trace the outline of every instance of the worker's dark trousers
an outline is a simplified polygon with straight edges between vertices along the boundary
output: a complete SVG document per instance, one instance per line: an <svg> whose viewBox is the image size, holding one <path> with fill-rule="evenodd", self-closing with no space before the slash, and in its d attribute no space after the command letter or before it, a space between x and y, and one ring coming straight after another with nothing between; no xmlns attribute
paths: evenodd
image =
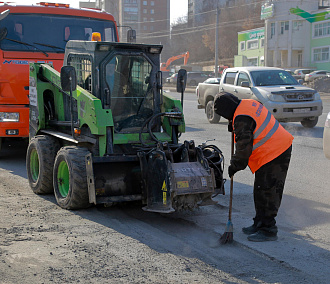
<svg viewBox="0 0 330 284"><path fill-rule="evenodd" d="M285 182L290 161L292 149L291 145L286 151L279 156L273 160L264 165L255 172L254 193L254 199L256 215L254 219L254 224L260 227L265 227L267 228L274 227L276 223L275 218L276 217L281 203L283 192ZM276 230L277 233L277 227Z"/></svg>

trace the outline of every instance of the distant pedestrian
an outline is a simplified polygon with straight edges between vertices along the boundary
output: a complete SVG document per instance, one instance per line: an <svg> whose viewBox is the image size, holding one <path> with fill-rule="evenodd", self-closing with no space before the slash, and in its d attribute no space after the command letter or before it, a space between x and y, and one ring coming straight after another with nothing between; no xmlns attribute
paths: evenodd
<svg viewBox="0 0 330 284"><path fill-rule="evenodd" d="M229 93L220 93L215 99L214 107L215 113L229 120L228 131L234 131L235 139L235 152L230 162L228 173L231 178L238 171L242 170L249 166L251 172L255 174L254 188L253 192L254 196L255 212L254 222L251 226L241 229L244 233L249 235L248 240L257 242L277 240L277 228L275 218L277 215L281 202L284 187L291 156L293 136L283 128L270 112L261 104L255 100L247 99L240 100L235 96Z"/></svg>

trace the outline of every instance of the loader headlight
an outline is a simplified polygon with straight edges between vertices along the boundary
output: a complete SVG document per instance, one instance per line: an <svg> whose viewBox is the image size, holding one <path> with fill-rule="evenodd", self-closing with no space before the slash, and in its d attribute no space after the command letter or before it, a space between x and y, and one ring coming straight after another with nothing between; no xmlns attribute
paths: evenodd
<svg viewBox="0 0 330 284"><path fill-rule="evenodd" d="M100 51L109 51L110 50L110 46L109 45L101 44L103 45L99 45L98 47Z"/></svg>
<svg viewBox="0 0 330 284"><path fill-rule="evenodd" d="M150 47L149 50L150 53L155 54L160 54L162 49L162 47Z"/></svg>
<svg viewBox="0 0 330 284"><path fill-rule="evenodd" d="M11 112L0 112L0 122L19 122L19 113Z"/></svg>

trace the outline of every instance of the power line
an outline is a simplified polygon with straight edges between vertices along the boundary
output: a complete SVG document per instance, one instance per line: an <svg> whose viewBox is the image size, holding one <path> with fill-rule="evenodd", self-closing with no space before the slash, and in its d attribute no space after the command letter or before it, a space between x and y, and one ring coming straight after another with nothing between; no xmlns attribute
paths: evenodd
<svg viewBox="0 0 330 284"><path fill-rule="evenodd" d="M138 37L139 39L152 38L157 38L175 36L198 32L203 31L211 30L216 28L215 23L214 23L203 25L199 26L189 27L184 27L180 29L175 29L175 31L174 32L172 27L172 33L167 30L160 30L152 32L145 33L141 33ZM254 6L265 1L261 0L261 1L257 1L249 3L233 6L222 8L220 9L229 9L248 6L254 5ZM236 20L229 22L223 22L217 27L225 27L226 24L235 22L235 25L238 26L238 24L243 22L244 23L248 18L245 18L241 20ZM195 14L193 15L196 16L208 14L215 14L216 12L216 8L215 10L211 10ZM254 20L256 19L260 20L259 16L254 17L248 19ZM155 21L149 21L146 23L155 22L157 21ZM138 23L145 23L147 22L135 22ZM163 20L157 20L158 22L161 21L165 21Z"/></svg>
<svg viewBox="0 0 330 284"><path fill-rule="evenodd" d="M138 37L142 39L145 38L155 38L166 37L170 36L173 37L181 35L186 35L191 33L195 33L205 31L214 30L216 27L214 22L210 24L194 27L189 27L191 28L186 27L181 29L178 29L173 32L170 33L166 30L149 33L143 33ZM252 17L240 20L236 20L224 22L222 22L217 26L220 28L239 26L241 26L246 20L251 19L249 20L259 19L259 17ZM162 33L164 34L159 35L157 34Z"/></svg>
<svg viewBox="0 0 330 284"><path fill-rule="evenodd" d="M224 7L220 8L221 9L230 9L240 7L242 7L254 5L265 2L263 1L265 0L258 0L260 1L250 2L252 3L247 3L240 5ZM132 23L137 24L150 23L163 22L167 21L166 22L170 21L170 18L166 18L166 19L159 20L147 21L143 21L137 22L139 21L130 22L132 25ZM194 16L198 16L210 13L216 13L216 9L214 9L212 10L205 11L198 13L194 14ZM186 17L188 16L183 16Z"/></svg>
<svg viewBox="0 0 330 284"><path fill-rule="evenodd" d="M148 38L152 38L169 37L169 36L173 37L181 35L187 35L187 34L199 32L211 30L216 28L215 23L210 23L212 24L200 25L202 26L186 27L181 28L173 30L170 34L168 30L165 30L157 31L150 33L143 33L138 37L141 39ZM241 26L241 24L248 20L252 21L255 20L260 20L260 16L258 14L258 16L246 18L240 20L236 20L224 22L223 21L217 26L223 28L228 27ZM258 1L248 4L244 5L246 6L262 2L264 1ZM283 16L287 15L287 12L284 12L280 14L277 14L277 16ZM198 14L202 14L214 12L217 10L212 10L206 12L200 13ZM241 7L241 4L240 6L226 7L226 9L229 8ZM309 18L305 18L306 21ZM164 33L160 35L159 34L159 33Z"/></svg>

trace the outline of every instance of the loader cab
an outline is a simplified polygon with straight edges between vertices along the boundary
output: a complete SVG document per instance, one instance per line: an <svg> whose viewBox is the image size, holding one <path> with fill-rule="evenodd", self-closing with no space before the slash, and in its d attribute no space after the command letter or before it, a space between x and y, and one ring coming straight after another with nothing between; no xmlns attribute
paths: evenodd
<svg viewBox="0 0 330 284"><path fill-rule="evenodd" d="M138 132L145 121L155 114L160 112L160 89L157 78L159 75L159 61L161 46L156 46L152 50L149 45L115 43L105 42L88 42L93 45L93 50L85 47L83 55L80 51L68 53L67 62L68 65L73 65L77 71L77 75L78 85L100 99L104 109L111 109L114 123L114 129L115 133L127 133ZM67 48L70 50L70 41ZM89 55L85 52L89 50Z"/></svg>
<svg viewBox="0 0 330 284"><path fill-rule="evenodd" d="M110 100L106 99L112 112L115 126L115 132L136 132L136 127L140 128L145 120L151 117L155 111L155 100L157 96L155 96L155 90L153 86L151 77L154 76L152 63L145 57L140 55L134 54L131 55L114 53L104 65L101 71L105 76L102 82L104 84L105 96L109 96Z"/></svg>

